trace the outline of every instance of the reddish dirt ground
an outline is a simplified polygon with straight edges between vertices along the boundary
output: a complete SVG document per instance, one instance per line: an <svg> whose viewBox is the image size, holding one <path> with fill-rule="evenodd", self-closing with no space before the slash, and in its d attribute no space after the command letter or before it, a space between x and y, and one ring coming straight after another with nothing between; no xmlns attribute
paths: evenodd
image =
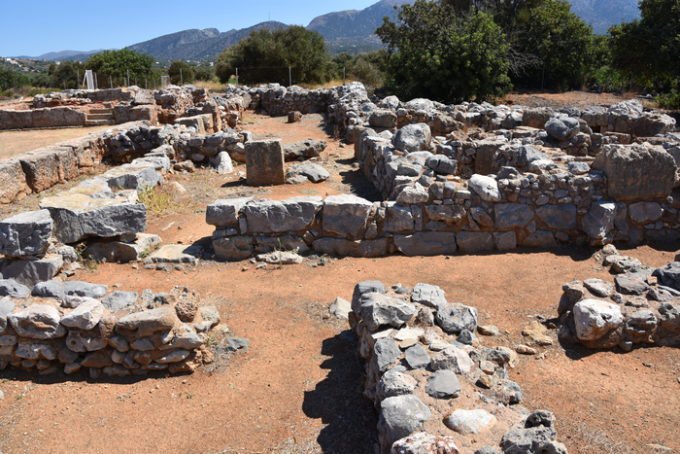
<svg viewBox="0 0 680 454"><path fill-rule="evenodd" d="M449 299L478 307L482 324L496 324L504 334L496 339L483 338L485 345L523 343L521 331L537 315L554 318L563 282L607 275L588 250L572 249L561 251L423 258L341 259L314 268L315 261L279 268L256 269L250 262L232 263L201 262L196 269L167 272L145 270L142 266L103 264L77 273L73 278L119 286L123 289L166 291L178 284L199 292L207 304L217 304L224 319L235 335L250 339L250 350L233 356L226 366L211 372L202 370L191 376L155 378L133 382L104 383L78 378L35 379L7 375L0 383L5 399L0 402L0 451L4 453L109 453L167 452L178 453L374 453L376 415L361 395L362 365L346 323L327 317L329 303L338 296L350 299L354 284L365 279L379 279L387 284L428 282L444 287ZM530 408L545 408L557 413L559 435L572 453L654 453L653 443L680 451L680 438L676 429L680 404L680 353L670 348L644 349L625 354L566 349L556 342L534 357L524 357L511 375L524 389L524 404ZM272 198L367 190L348 159L353 150L332 141L320 160L333 174L327 184L255 189L238 184L238 176L221 177L207 171L169 177L185 186L187 193L176 197L166 212L152 214L147 231L160 234L165 242L194 243L210 235L213 229L203 221L206 203L240 193ZM277 135L286 141L326 137L318 127L319 117L309 116L302 125L285 125L283 119L267 119L248 115L245 127L260 135ZM626 252L655 267L673 260L675 253L643 247Z"/></svg>
<svg viewBox="0 0 680 454"><path fill-rule="evenodd" d="M559 108L571 106L578 107L584 107L592 105L612 105L630 99L636 99L638 95L634 93L615 94L611 93L596 93L584 91L569 91L571 92L553 93L512 93L507 95L502 101L506 103L521 105L532 107L548 107ZM647 107L657 108L654 102L649 100L641 100Z"/></svg>

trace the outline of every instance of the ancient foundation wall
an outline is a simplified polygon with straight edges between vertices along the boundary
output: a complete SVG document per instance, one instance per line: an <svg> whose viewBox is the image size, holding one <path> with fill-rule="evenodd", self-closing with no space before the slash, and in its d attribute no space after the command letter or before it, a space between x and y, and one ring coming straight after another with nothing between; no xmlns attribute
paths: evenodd
<svg viewBox="0 0 680 454"><path fill-rule="evenodd" d="M601 253L602 265L608 268L613 277L611 281L594 278L566 283L563 287L563 294L558 309L560 324L560 338L562 342L577 343L592 349L605 349L620 348L625 351L638 347L661 346L680 347L680 262L674 262L660 268L648 267L636 259L621 254L611 245L604 248Z"/></svg>
<svg viewBox="0 0 680 454"><path fill-rule="evenodd" d="M523 398L521 387L509 378L509 369L516 366L518 358L514 351L506 347L487 347L483 345L494 338L481 339L476 336L478 317L476 308L447 302L445 292L439 287L421 283L410 289L397 286L387 288L379 281L364 281L355 287L349 315L350 324L359 339L359 354L366 362L365 396L373 402L379 414L378 433L382 453L433 452L499 452L498 448L507 453L524 452L522 446L532 446L532 452L566 453L565 445L557 441L554 416L546 411L530 412L520 404Z"/></svg>
<svg viewBox="0 0 680 454"><path fill-rule="evenodd" d="M123 377L131 375L143 375L158 371L181 373L191 372L204 361L209 360L207 351L204 347L208 333L219 323L220 317L216 308L211 306L198 307L196 296L184 291L174 291L170 294L145 294L141 299L136 293L120 291L109 293L106 286L77 282L48 281L37 285L29 296L30 289L14 284L12 295L0 299L0 371L8 367L37 372L43 375L63 370L68 375L85 369L93 379L103 375L109 377Z"/></svg>
<svg viewBox="0 0 680 454"><path fill-rule="evenodd" d="M85 110L69 107L55 107L26 110L0 110L0 130L31 129L68 127L83 127L88 125L88 116ZM114 124L119 124L134 121L147 121L154 124L157 122L157 109L153 106L116 106L113 113Z"/></svg>
<svg viewBox="0 0 680 454"><path fill-rule="evenodd" d="M216 257L223 260L239 260L276 249L296 249L339 256L376 257L397 253L413 256L512 250L521 247L553 248L560 245L579 244L604 244L616 239L636 242L677 239L680 226L678 203L674 201L628 203L594 199L592 195L602 190L605 181L588 176L570 177L528 175L518 180L501 181L492 195L479 190L460 189L451 184L433 184L429 191L407 192L410 200L373 203L355 196L333 196L325 198L296 198L283 201L236 199L219 201L207 208L207 222L217 228L212 238Z"/></svg>
<svg viewBox="0 0 680 454"><path fill-rule="evenodd" d="M114 161L123 155L133 154L136 149L139 156L161 145L162 141L154 133L157 129L149 128L145 123L133 123L113 127L111 132L95 135L32 151L5 161L0 162L0 203L8 204L29 194L42 192L54 186L77 178L82 175L91 174L105 160L110 158Z"/></svg>

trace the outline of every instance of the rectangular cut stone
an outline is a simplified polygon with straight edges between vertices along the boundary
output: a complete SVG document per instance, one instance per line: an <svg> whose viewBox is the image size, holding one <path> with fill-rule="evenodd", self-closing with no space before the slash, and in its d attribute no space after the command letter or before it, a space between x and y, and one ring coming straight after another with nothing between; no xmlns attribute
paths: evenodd
<svg viewBox="0 0 680 454"><path fill-rule="evenodd" d="M406 256L424 256L447 255L455 254L457 250L456 237L454 233L444 232L418 232L411 235L402 236L397 234L394 238L394 242L397 249Z"/></svg>
<svg viewBox="0 0 680 454"><path fill-rule="evenodd" d="M49 210L54 221L54 228L55 236L61 241L67 244L74 243L87 238L114 238L124 235L134 235L144 231L146 224L146 208L144 204L138 203L137 191L121 191L117 193L111 193L105 180L99 179L89 180L70 190L53 197L46 198L41 201L41 207Z"/></svg>
<svg viewBox="0 0 680 454"><path fill-rule="evenodd" d="M0 222L0 252L6 256L11 257L40 257L44 255L48 249L50 236L52 234L53 222L48 210L40 210L39 211L25 212L4 220Z"/></svg>
<svg viewBox="0 0 680 454"><path fill-rule="evenodd" d="M285 184L284 153L281 140L265 140L248 142L245 145L247 180L248 185L256 186L280 185Z"/></svg>
<svg viewBox="0 0 680 454"><path fill-rule="evenodd" d="M335 236L352 240L357 240L362 238L366 230L368 224L369 216L374 205L369 201L353 195L338 195L326 198L323 209L322 215L324 232Z"/></svg>
<svg viewBox="0 0 680 454"><path fill-rule="evenodd" d="M20 161L26 176L26 180L28 184L34 192L42 192L56 185L76 178L79 174L78 158L74 150L70 147L59 147L47 149L39 150L27 154L21 157Z"/></svg>
<svg viewBox="0 0 680 454"><path fill-rule="evenodd" d="M26 176L19 160L7 160L0 163L0 203L7 204L24 197L31 192L26 180Z"/></svg>
<svg viewBox="0 0 680 454"><path fill-rule="evenodd" d="M601 155L602 166L607 176L608 190L608 196L617 201L647 201L662 200L671 194L674 186L677 166L672 156L661 147L639 144L629 146L617 145L609 145L605 146Z"/></svg>
<svg viewBox="0 0 680 454"><path fill-rule="evenodd" d="M206 216L206 223L220 228L238 226L239 214L245 205L253 199L246 197L241 198L225 199L217 201L207 207Z"/></svg>
<svg viewBox="0 0 680 454"><path fill-rule="evenodd" d="M247 222L247 233L272 233L299 232L308 229L313 223L322 204L321 198L316 197L301 197L297 198L293 198L283 201L254 201L249 203L242 209Z"/></svg>
<svg viewBox="0 0 680 454"><path fill-rule="evenodd" d="M37 283L47 281L53 279L59 272L63 265L63 258L59 255L48 255L43 258L34 260L7 260L0 262L0 273L6 278L13 279L22 284L31 287Z"/></svg>

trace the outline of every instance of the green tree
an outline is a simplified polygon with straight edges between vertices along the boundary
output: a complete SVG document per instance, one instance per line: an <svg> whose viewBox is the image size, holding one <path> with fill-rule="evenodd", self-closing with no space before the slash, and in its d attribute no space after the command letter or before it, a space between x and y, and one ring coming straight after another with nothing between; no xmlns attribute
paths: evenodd
<svg viewBox="0 0 680 454"><path fill-rule="evenodd" d="M169 78L171 83L176 85L185 84L190 84L194 82L195 76L194 67L188 63L183 61L173 61L169 67L168 72Z"/></svg>
<svg viewBox="0 0 680 454"><path fill-rule="evenodd" d="M386 19L384 23L376 32L389 49L387 86L404 98L424 97L450 102L466 100L484 100L503 95L510 89L508 46L503 32L490 15L474 7L463 8L455 2L418 0L412 5L404 5L400 11L398 25Z"/></svg>
<svg viewBox="0 0 680 454"><path fill-rule="evenodd" d="M676 0L642 0L640 4L641 14L640 20L610 28L612 60L612 65L621 71L639 86L643 88L667 92L680 87L680 2Z"/></svg>
<svg viewBox="0 0 680 454"><path fill-rule="evenodd" d="M336 78L343 79L360 81L370 88L378 88L384 85L386 74L387 53L383 50L375 52L360 54L353 56L343 52L332 59L336 66Z"/></svg>
<svg viewBox="0 0 680 454"><path fill-rule="evenodd" d="M153 65L154 61L152 57L127 49L106 51L97 54L89 58L85 64L85 68L93 70L97 75L98 82L100 87L108 86L110 81L113 81L113 85L122 85L128 82L128 75L130 84L139 83L143 83L143 80L151 75Z"/></svg>
<svg viewBox="0 0 680 454"><path fill-rule="evenodd" d="M194 69L195 75L195 79L201 81L210 81L214 80L216 76L214 67L209 65L202 64L195 67Z"/></svg>
<svg viewBox="0 0 680 454"><path fill-rule="evenodd" d="M324 41L321 35L307 30L303 27L295 26L275 31L265 30L255 31L247 38L231 48L225 50L218 59L215 72L223 83L227 82L235 75L238 67L240 82L248 84L270 82L277 82L287 85L289 80L289 72L287 68L291 68L293 83L316 83L325 82L331 78L333 66L326 50Z"/></svg>
<svg viewBox="0 0 680 454"><path fill-rule="evenodd" d="M11 89L16 88L20 88L26 86L30 84L30 79L24 74L18 71L13 70L5 67L0 66L0 90L2 91Z"/></svg>
<svg viewBox="0 0 680 454"><path fill-rule="evenodd" d="M67 89L74 89L80 87L84 73L84 66L80 63L67 61L59 64L54 63L49 66L48 71L51 86Z"/></svg>
<svg viewBox="0 0 680 454"><path fill-rule="evenodd" d="M553 88L560 89L579 88L584 84L588 70L588 58L593 35L591 27L572 12L569 3L565 0L544 0L523 11L511 21L512 29L507 31L515 55L526 64L515 66L514 77L517 82L532 88Z"/></svg>

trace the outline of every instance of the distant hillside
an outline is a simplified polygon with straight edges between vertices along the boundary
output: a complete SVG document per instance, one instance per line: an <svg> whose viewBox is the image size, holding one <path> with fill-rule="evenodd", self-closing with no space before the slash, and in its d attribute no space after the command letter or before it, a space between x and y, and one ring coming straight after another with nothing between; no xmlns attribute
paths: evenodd
<svg viewBox="0 0 680 454"><path fill-rule="evenodd" d="M127 48L151 55L158 61L185 60L214 60L224 48L233 46L254 31L264 29L274 30L287 27L287 25L280 22L271 21L258 24L254 26L238 30L232 30L221 33L215 28L201 30L193 29L159 37L145 42L132 45Z"/></svg>
<svg viewBox="0 0 680 454"><path fill-rule="evenodd" d="M413 0L383 0L363 10L351 10L332 13L317 17L308 25L308 29L320 33L325 39L330 51L334 53L343 52L356 52L366 50L373 50L381 47L381 42L374 32L382 23L385 16L393 20L397 17L398 9L401 5L413 3Z"/></svg>
<svg viewBox="0 0 680 454"><path fill-rule="evenodd" d="M379 49L383 46L374 31L382 24L384 16L395 20L397 13L397 8L402 5L412 3L416 0L382 0L362 10L349 10L329 13L313 19L307 28L321 34L326 40L329 50L333 53L345 52L356 53ZM222 32L214 28L185 30L129 46L128 48L151 55L158 61L165 62L173 60L191 60L196 61L215 60L222 50L236 44L255 30L265 29L274 30L288 27L284 23L271 21L261 23L247 28ZM597 33L605 33L610 26L633 20L640 15L636 0L569 0L575 13L591 24ZM96 52L63 51L50 53L34 58L40 60L83 60Z"/></svg>
<svg viewBox="0 0 680 454"><path fill-rule="evenodd" d="M595 32L599 34L606 34L610 27L625 22L629 22L640 17L640 12L638 6L638 0L569 0L572 5L572 10L587 22L593 26Z"/></svg>

